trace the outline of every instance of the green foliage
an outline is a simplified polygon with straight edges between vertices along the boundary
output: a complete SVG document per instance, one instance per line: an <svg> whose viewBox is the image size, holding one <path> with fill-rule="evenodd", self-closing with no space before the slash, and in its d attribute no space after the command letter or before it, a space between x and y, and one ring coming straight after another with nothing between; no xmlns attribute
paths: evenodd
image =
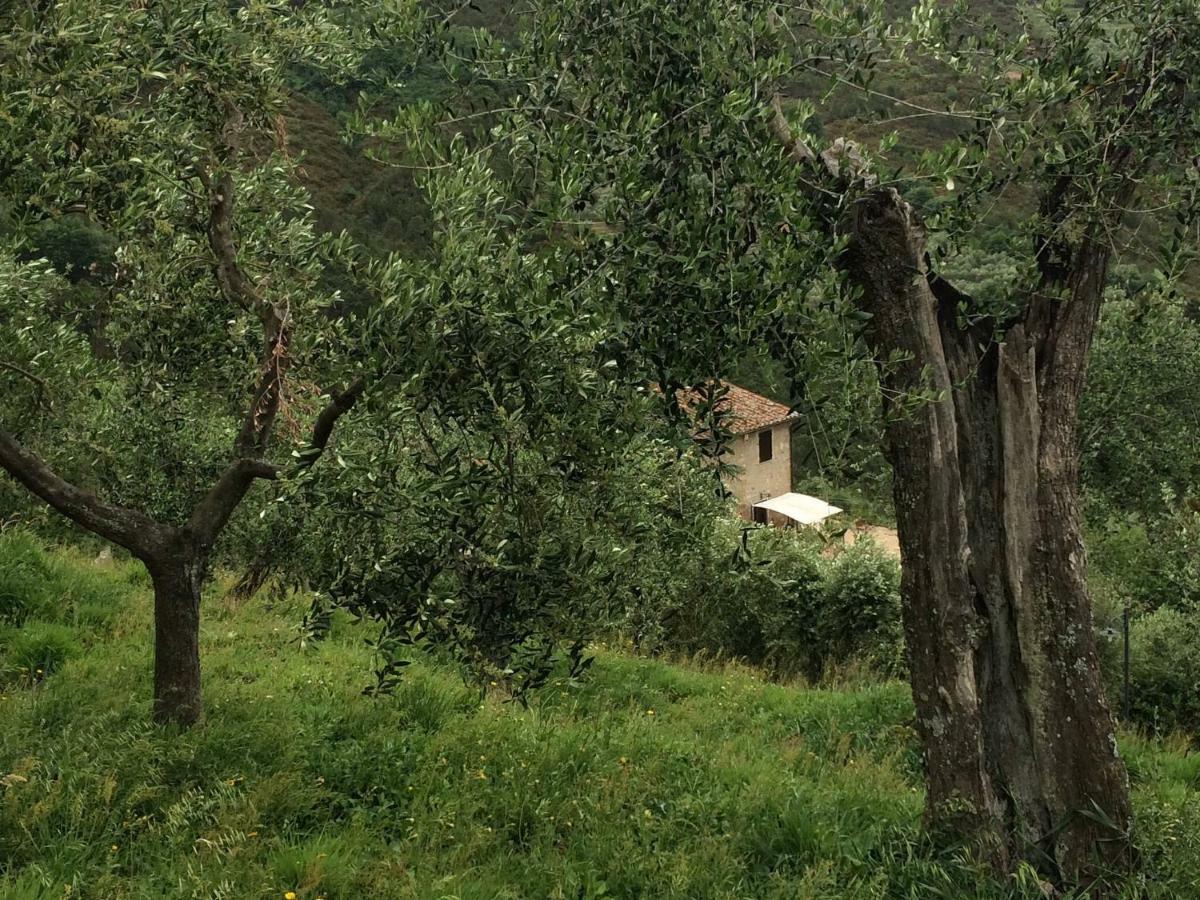
<svg viewBox="0 0 1200 900"><path fill-rule="evenodd" d="M326 271L341 245L318 235L284 138L285 72L296 59L337 73L360 58L360 33L340 26L332 6L275 2L244 4L193 0L170 4L57 2L43 14L6 9L0 47L0 114L7 124L0 139L0 196L13 201L0 248L0 344L4 349L0 411L5 430L75 483L169 523L182 523L227 464L263 368L271 321L284 322L287 382L280 385L280 427L297 447L325 386L341 376L351 341L344 323L332 316L342 301L327 285ZM401 4L376 4L391 17L383 30L394 36L413 23Z"/></svg>
<svg viewBox="0 0 1200 900"><path fill-rule="evenodd" d="M997 884L958 849L935 850L921 835L920 767L906 689L895 683L834 691L782 688L734 666L681 667L598 649L594 677L580 687L556 676L529 711L466 687L454 670L418 653L403 688L390 697L364 697L365 628L336 615L328 641L302 649L292 642L297 601L235 608L216 602L203 634L210 713L205 725L180 735L147 725L131 698L145 697L143 631L150 627L149 596L119 571L102 576L120 591L120 626L33 689L0 694L0 894L21 900L52 895L115 897L273 896L403 898L613 896L812 898L976 897L982 900L1034 900L1045 895L1028 873ZM1133 772L1138 838L1147 867L1113 889L1116 897L1186 897L1200 867L1200 802L1197 760L1177 746L1129 736L1122 743ZM46 562L96 578L93 564L54 554Z"/></svg>
<svg viewBox="0 0 1200 900"><path fill-rule="evenodd" d="M762 128L762 99L788 62L772 40L769 10L750 5L691 0L665 5L629 0L611 4L574 0L540 5L529 18L520 53L484 70L527 87L511 103L517 108L488 133L492 141L505 140L513 166L534 179L530 224L575 247L590 275L606 285L600 299L609 318L609 347L621 369L669 388L693 385L730 370L762 336L773 311L804 308L805 278L824 249L798 220L799 172L775 154L762 153L753 140Z"/></svg>
<svg viewBox="0 0 1200 900"><path fill-rule="evenodd" d="M1193 607L1185 611L1163 608L1134 619L1131 628L1131 712L1134 722L1160 732L1183 730L1194 737L1200 735L1200 615Z"/></svg>
<svg viewBox="0 0 1200 900"><path fill-rule="evenodd" d="M621 626L633 593L654 579L649 560L690 556L694 542L685 529L690 522L702 529L721 512L704 477L663 442L621 438L603 454L572 442L589 432L554 433L554 442L531 442L522 430L511 431L512 444L492 441L490 427L474 416L448 421L431 412L398 406L416 427L410 440L423 442L417 451L400 453L370 435L357 433L341 450L346 467L302 497L319 512L299 554L317 584L326 585L337 604L383 622L381 681L395 674L394 656L412 643L449 650L485 680L499 679L520 692L541 682L557 655L557 643L564 635L574 640ZM379 466L390 473L386 482L373 475ZM536 421L532 415L521 420L521 428Z"/></svg>
<svg viewBox="0 0 1200 900"><path fill-rule="evenodd" d="M297 174L310 195L318 231L330 234L349 233L358 245L381 257L396 251L406 255L421 255L429 251L431 223L427 200L415 181L412 169L388 165L369 158L368 148L346 140L343 123L307 96L298 94L290 98L286 116L288 146L297 154L301 164ZM363 290L351 277L335 284L349 302L358 299ZM336 276L335 270L327 271L327 280Z"/></svg>
<svg viewBox="0 0 1200 900"><path fill-rule="evenodd" d="M1200 371L1200 321L1183 297L1154 285L1132 294L1115 290L1105 304L1089 366L1088 388L1083 397L1080 426L1085 485L1094 498L1113 510L1140 512L1154 519L1170 510L1173 497L1200 497L1200 456L1195 452L1200 439L1200 383L1194 374Z"/></svg>
<svg viewBox="0 0 1200 900"><path fill-rule="evenodd" d="M49 553L27 532L8 528L0 532L0 686L30 686L39 684L69 660L81 654L84 644L106 633L130 590L110 570L83 564L78 556L64 551Z"/></svg>
<svg viewBox="0 0 1200 900"><path fill-rule="evenodd" d="M65 553L47 554L28 532L14 529L0 530L0 625L19 626L28 619L67 623L88 628L109 624L118 601L127 591L126 587L114 581L110 574L99 570L89 571Z"/></svg>
<svg viewBox="0 0 1200 900"><path fill-rule="evenodd" d="M630 574L632 599L625 626L632 631L636 645L643 650L665 649L687 655L708 655L737 659L768 666L779 675L813 671L815 654L811 617L820 588L821 573L818 549L779 531L749 527L735 519L721 517L701 532L693 532L686 543L665 543L640 553L638 569Z"/></svg>
<svg viewBox="0 0 1200 900"><path fill-rule="evenodd" d="M97 278L110 271L116 262L117 245L114 238L94 223L79 215L65 215L60 218L42 221L33 230L30 255L48 259L58 272L75 282L88 278Z"/></svg>
<svg viewBox="0 0 1200 900"><path fill-rule="evenodd" d="M637 601L629 610L626 625L639 649L664 649L685 655L732 658L765 667L778 676L801 675L812 679L858 666L887 678L905 672L899 614L899 570L896 562L869 542L861 542L829 558L822 553L822 544L814 535L779 529L750 527L735 520L722 520L686 545L647 544L630 588ZM678 554L662 560L654 554L666 550Z"/></svg>
<svg viewBox="0 0 1200 900"><path fill-rule="evenodd" d="M1193 742L1200 733L1200 614L1200 515L1186 508L1148 528L1137 517L1109 521L1104 529L1089 535L1089 576L1096 607L1096 623L1101 639L1102 667L1114 710L1123 708L1123 611L1127 604L1130 610L1130 724L1159 733L1183 730Z"/></svg>
<svg viewBox="0 0 1200 900"><path fill-rule="evenodd" d="M1187 4L1143 3L1115 25L1088 10L1033 10L1024 35L976 33L924 3L901 28L885 27L883 4L813 4L797 14L802 47L784 43L774 9L706 0L539 3L517 54L487 36L443 22L471 101L510 105L476 114L438 73L441 57L388 49L360 56L343 13L318 4L188 2L171 5L63 2L42 18L17 11L0 47L0 194L9 199L0 265L2 421L79 484L177 523L220 473L261 363L260 309L229 304L212 278L208 179L227 174L238 190L238 259L264 291L265 308L285 310L298 327L284 417L295 449L326 385L364 369L377 377L325 483L302 476L261 516L235 521L237 556L252 544L296 564L297 578L327 589L310 615L311 635L336 632L328 600L381 624L372 639L379 685L395 690L395 733L345 752L341 815L391 815L408 802L400 783L372 784L383 750L405 761L442 726L463 727L474 701L413 649L447 648L519 699L561 674L565 696L585 664L582 636L631 626L643 646L726 655L813 675L853 658L887 674L902 671L894 563L862 547L825 562L811 546L725 522L679 432L658 426L645 382L689 386L743 365L748 352L786 361L788 388L805 417L806 471L880 488L878 381L863 353L853 302L829 270L842 245L822 227L842 213L806 204L807 174L777 152L766 127L770 98L810 56L829 64L817 74L860 91L863 114L886 114L871 60L936 59L947 105L929 152L897 157L948 254L943 267L989 311L1005 311L1106 206L1104 190L1126 176L1098 147L1166 132L1171 139L1138 143L1163 204L1179 210L1172 237L1179 257L1194 226L1195 174L1176 165L1197 129L1180 96L1197 68ZM1093 392L1084 411L1086 473L1105 510L1138 506L1152 524L1110 517L1099 551L1115 592L1136 591L1143 608L1187 608L1196 589L1197 530L1173 498L1195 494L1196 321L1165 280L1160 290L1110 302L1093 359ZM407 175L374 187L309 177L328 228L353 219L373 252L420 244L423 258L359 260L321 236L280 124L297 83L343 114L358 87L381 78L393 82L383 101L408 106L353 147L358 161L389 137L399 159L426 169L420 221L384 232L392 196L413 193ZM350 869L378 823L331 837L314 832L327 798L290 770L265 776L252 808L296 837L272 850L271 875L347 893L364 889ZM16 546L0 557L6 664L50 672L77 652L76 623L107 615L99 605L55 596L45 562ZM862 864L866 845L826 843L805 816L838 805L800 792L793 806L769 809L732 854L756 874L728 891L769 890L803 877L835 851ZM1093 174L1054 226L1055 242L1020 256L981 211L1020 177L1051 184L1072 170ZM177 797L154 847L173 854L199 829L223 862L250 831L220 830L241 799L218 788ZM888 844L870 831L877 890L965 889L962 870L949 875L905 837ZM1165 669L1147 668L1143 716L1181 725L1192 720ZM1144 647L1175 660L1179 679L1195 668L1162 611L1144 620ZM1148 90L1113 109L1109 94L1135 82L1146 45L1171 50ZM465 802L445 804L493 822L519 846L562 839ZM793 112L818 149L838 136L807 96ZM385 4L362 13L372 27L410 27ZM644 870L606 877L603 890L630 893ZM681 891L718 882L690 871L677 875ZM338 165L330 133L308 145ZM572 872L580 892L601 890L591 873ZM236 122L248 139L231 152L225 133ZM1047 224L1016 200L1024 228Z"/></svg>
<svg viewBox="0 0 1200 900"><path fill-rule="evenodd" d="M770 339L757 353L772 353L773 362L775 395L792 397L799 421L792 434L794 483L806 481L822 484L818 496L843 498L847 493L865 493L866 506L890 508L890 469L883 455L883 397L879 387L879 369L862 343L862 318L846 305L837 284L823 283L812 288L805 307L793 314L781 314L769 329Z"/></svg>
<svg viewBox="0 0 1200 900"><path fill-rule="evenodd" d="M1136 514L1113 515L1090 529L1088 544L1090 569L1098 591L1115 596L1118 602L1129 601L1137 612L1149 612L1165 606L1180 610L1192 609L1200 600L1200 512L1182 503L1172 513L1148 520Z"/></svg>
<svg viewBox="0 0 1200 900"><path fill-rule="evenodd" d="M707 539L720 526L689 484L676 505L656 488L655 480L689 478L671 472L649 412L643 386L656 381L671 412L678 387L700 385L736 365L761 342L774 341L792 357L844 351L837 327L850 312L836 285L811 292L803 279L832 249L798 220L802 173L779 154L763 154L754 140L765 136L761 100L787 64L768 11L696 0L669 11L633 0L612 8L582 1L547 5L529 18L520 55L481 35L466 68L479 80L510 86L506 107L477 117L419 102L374 122L366 108L354 125L428 167L423 181L435 225L428 260L380 262L370 274L379 296L367 319L372 355L392 377L370 403L360 445L344 450L345 472L316 504L339 511L327 555L337 566L320 570L338 603L386 623L381 681L388 684L403 661L390 658L411 642L452 645L499 677L542 679L550 660L549 635L617 624L616 608L651 647L679 621L680 645L799 667L815 656L800 630L804 594L813 580L811 559L773 571L754 564L731 580L721 572L737 559L737 542ZM702 618L727 626L722 637L688 611L718 583L727 608ZM700 452L717 461L724 442L719 421ZM805 326L820 319L829 348L805 340ZM834 388L814 390L815 403L858 379L852 372ZM648 578L623 572L635 552ZM840 414L863 395L838 396ZM786 309L788 329L771 331Z"/></svg>
<svg viewBox="0 0 1200 900"><path fill-rule="evenodd" d="M943 261L940 272L961 290L968 294L987 309L1003 309L1011 305L1013 299L1011 293L1020 283L1019 261L1011 253L1002 251L991 251L968 246Z"/></svg>
<svg viewBox="0 0 1200 900"><path fill-rule="evenodd" d="M1161 545L1151 534L1144 523L1136 516L1113 517L1089 528L1087 538L1089 577L1093 594L1117 607L1128 600L1140 613L1158 609L1170 595L1170 585L1163 579Z"/></svg>
<svg viewBox="0 0 1200 900"><path fill-rule="evenodd" d="M402 662L393 653L406 644L435 642L453 649L487 675L533 686L546 677L558 635L602 621L609 604L603 594L612 541L624 530L645 526L644 518L627 519L621 501L637 497L637 488L651 483L670 450L647 429L645 391L622 380L601 344L606 322L590 302L601 285L579 283L577 263L563 252L529 253L526 233L510 229L511 183L454 140L446 149L457 161L452 169L431 175L426 182L436 226L430 258L366 263L379 297L364 317L367 351L384 374L340 451L341 470L325 484L303 484L297 502L326 509L310 573L340 605L383 622L381 683L388 684Z"/></svg>
<svg viewBox="0 0 1200 900"><path fill-rule="evenodd" d="M50 567L40 547L31 535L15 531L2 531L0 535L0 624L19 625L29 618L35 618L52 613L57 598L53 596L50 578Z"/></svg>
<svg viewBox="0 0 1200 900"><path fill-rule="evenodd" d="M837 660L855 658L864 660L880 673L895 676L906 672L900 605L900 571L897 562L869 540L860 540L836 556L829 564L817 618L817 627L826 659Z"/></svg>

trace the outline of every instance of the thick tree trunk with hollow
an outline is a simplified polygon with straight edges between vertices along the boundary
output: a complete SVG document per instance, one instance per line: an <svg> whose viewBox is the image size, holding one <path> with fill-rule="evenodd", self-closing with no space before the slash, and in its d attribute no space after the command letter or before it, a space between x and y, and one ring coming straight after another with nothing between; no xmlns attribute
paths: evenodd
<svg viewBox="0 0 1200 900"><path fill-rule="evenodd" d="M146 563L153 581L155 614L153 718L160 724L178 724L186 727L198 721L203 714L199 646L200 600L207 567L202 555L180 547Z"/></svg>
<svg viewBox="0 0 1200 900"><path fill-rule="evenodd" d="M895 191L876 188L859 197L847 222L852 239L844 263L872 318L868 336L880 361L888 408L887 432L903 563L904 614L919 732L926 766L928 824L970 838L984 857L1003 872L1025 859L1056 881L1091 877L1101 867L1129 862L1130 790L1101 683L1079 521L1076 412L1110 255L1101 242L1083 240L1055 291L1038 292L998 337L992 321L962 322L969 299L928 271L921 223ZM925 391L929 402L906 402Z"/></svg>

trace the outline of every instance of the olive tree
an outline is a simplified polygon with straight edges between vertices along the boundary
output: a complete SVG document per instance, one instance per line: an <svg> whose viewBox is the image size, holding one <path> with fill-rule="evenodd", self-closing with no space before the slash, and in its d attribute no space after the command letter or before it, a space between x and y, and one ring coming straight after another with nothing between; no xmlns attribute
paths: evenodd
<svg viewBox="0 0 1200 900"><path fill-rule="evenodd" d="M1089 350L1112 261L1128 243L1130 221L1158 228L1157 249L1177 249L1193 237L1200 121L1194 101L1200 81L1200 21L1191 2L1048 4L993 29L932 2L893 22L880 2L757 6L689 0L664 3L575 1L537 7L518 67L529 66L523 140L575 193L576 208L592 223L581 240L600 254L639 341L662 368L709 348L718 371L737 348L713 349L705 331L736 339L723 325L775 308L792 329L803 330L814 311L811 286L833 278L861 314L867 343L878 363L903 560L904 615L919 733L924 753L929 825L967 838L985 860L1004 872L1027 860L1053 879L1071 880L1131 860L1129 786L1100 680L1079 519L1077 416ZM974 299L938 271L938 251L963 242L998 202L1016 210L1019 263L1000 297ZM900 133L829 135L830 99L843 91L885 102L891 120L937 117L950 121L950 136L920 154L905 147ZM875 79L894 62L954 77L961 101L930 107L897 98ZM954 199L930 229L904 191L932 183ZM818 291L817 306L839 302Z"/></svg>
<svg viewBox="0 0 1200 900"><path fill-rule="evenodd" d="M285 73L295 59L339 69L353 60L352 43L321 5L213 0L140 3L66 0L55 4L0 4L0 195L8 208L0 266L0 465L13 479L77 525L128 550L146 565L155 587L154 716L158 721L191 724L202 714L198 641L201 596L214 545L254 485L311 466L330 442L335 425L363 393L365 362L352 356L353 325L334 315L338 297L323 286L324 260L339 247L317 235L284 138ZM39 229L68 215L81 217L117 247L98 280L90 341L82 318L61 303L64 281L35 250ZM410 22L404 9L390 7L396 29ZM148 482L164 486L161 495L140 490Z"/></svg>
<svg viewBox="0 0 1200 900"><path fill-rule="evenodd" d="M1030 212L1019 228L1027 243L1018 275L1000 304L979 303L938 274L921 217L872 162L845 145L821 150L792 128L777 101L771 127L795 162L840 197L828 220L846 248L836 261L871 317L866 333L877 356L902 360L882 376L886 397L932 388L937 398L910 414L888 416L887 437L903 556L906 624L918 726L925 752L930 819L973 835L983 853L1002 870L1025 858L1054 878L1088 876L1101 866L1128 862L1131 821L1128 788L1100 678L1080 525L1078 413L1089 353L1113 260L1130 241L1122 228L1154 206L1185 236L1194 217L1200 125L1193 103L1200 83L1200 21L1192 3L1092 4L1049 6L1008 32L978 38L921 7L903 40L932 64L946 65L976 91L967 112L972 121L927 170L965 193L955 214L942 224L952 238L983 217L986 204L1008 191L1029 197ZM806 64L827 72L816 37L802 42ZM876 50L886 52L894 38L881 24Z"/></svg>

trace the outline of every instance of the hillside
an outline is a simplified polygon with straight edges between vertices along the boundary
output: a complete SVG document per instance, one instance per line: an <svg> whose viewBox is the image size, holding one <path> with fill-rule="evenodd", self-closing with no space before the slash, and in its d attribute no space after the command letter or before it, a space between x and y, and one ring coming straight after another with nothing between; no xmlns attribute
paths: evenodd
<svg viewBox="0 0 1200 900"><path fill-rule="evenodd" d="M24 535L0 535L0 610L34 606L36 614L0 645L0 895L15 900L56 897L394 898L801 897L1041 897L1034 879L1001 888L952 853L934 854L919 836L922 797L907 688L896 683L822 689L774 685L737 666L676 665L599 648L590 679L581 684L553 683L525 710L493 692L482 696L442 662L418 658L393 696L366 697L372 662L361 628L336 619L330 639L305 646L296 641L301 603L257 598L238 608L220 595L209 596L201 647L206 666L207 722L183 735L148 725L150 601L144 578L133 565L94 562L70 550L46 554ZM1184 897L1200 893L1200 756L1126 734L1146 870L1123 896Z"/></svg>
<svg viewBox="0 0 1200 900"><path fill-rule="evenodd" d="M288 147L302 159L301 175L305 189L309 192L318 226L324 231L336 233L346 230L363 246L380 256L392 251L414 254L424 251L429 246L431 222L424 200L410 170L390 168L375 162L345 141L339 123L328 110L312 99L298 93L293 95L287 122Z"/></svg>

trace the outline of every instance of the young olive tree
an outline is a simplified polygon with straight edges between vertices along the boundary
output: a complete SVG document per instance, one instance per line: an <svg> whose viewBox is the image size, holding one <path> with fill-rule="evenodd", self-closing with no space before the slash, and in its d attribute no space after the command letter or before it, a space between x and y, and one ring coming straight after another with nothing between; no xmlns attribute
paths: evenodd
<svg viewBox="0 0 1200 900"><path fill-rule="evenodd" d="M333 314L338 297L322 287L323 262L331 243L317 237L284 140L285 71L294 60L339 68L352 62L351 46L324 5L214 0L138 3L64 0L55 4L0 4L0 195L8 209L0 260L0 465L16 482L82 528L123 547L145 564L154 583L154 719L188 725L202 716L199 641L200 598L214 545L257 480L273 480L313 465L329 442L335 426L363 393L366 362L353 354L350 325ZM64 281L35 250L42 229L71 214L106 234L117 250L99 274L88 316L63 304ZM398 8L393 22L408 21Z"/></svg>
<svg viewBox="0 0 1200 900"><path fill-rule="evenodd" d="M719 500L698 495L688 429L662 427L661 408L675 404L675 387L707 384L732 349L762 327L763 308L794 292L795 246L780 230L771 253L755 236L763 220L785 223L776 189L747 191L727 207L711 202L714 191L727 199L738 165L716 166L695 139L658 159L632 151L644 130L660 125L668 142L691 122L640 117L646 106L621 95L587 96L588 108L566 109L555 104L578 95L574 79L594 75L584 63L570 68L556 88L536 66L559 51L556 12L532 17L519 52L482 33L457 39L439 58L450 81L493 86L502 99L483 108L417 103L378 119L380 102L363 103L359 120L380 160L417 169L435 225L427 258L379 261L370 282L380 288L366 317L370 357L397 373L361 404L341 473L314 485L304 499L332 510L328 548L314 548L313 568L333 601L382 624L380 684L387 686L404 666L408 644L429 643L451 651L518 696L544 680L564 634L573 639L576 665L583 666L580 639L642 608L646 600L634 574L635 556L698 555L706 530L689 526L710 516ZM709 111L725 118L713 140L744 165L763 159L775 188L796 170L785 158L767 159L744 141L744 101L723 110L728 84L718 72L701 82ZM712 3L704 35L720 53L724 14ZM686 95L675 85L654 111L683 109ZM728 315L731 296L748 299L740 314ZM674 251L671 265L638 266L641 258L661 261ZM722 441L719 428L706 448L713 456ZM700 267L689 258L698 247L707 257ZM620 25L606 16L601 29Z"/></svg>
<svg viewBox="0 0 1200 900"><path fill-rule="evenodd" d="M382 380L357 411L352 444L343 445L339 472L304 488L302 500L328 510L307 565L323 588L319 603L331 601L379 624L379 687L386 689L400 676L414 644L449 653L476 675L521 699L544 682L566 648L572 674L586 667L582 640L620 622L636 603L635 554L645 546L693 553L697 537L680 523L711 516L716 498L696 489L698 478L686 436L653 426L662 398L630 372L605 270L576 247L572 195L540 180L551 169L506 142L529 124L485 111L483 128L462 128L471 116L421 103L386 120L362 119L389 160L416 167L434 224L427 255L377 261L370 281L378 290L365 317L368 353L383 370L402 374ZM321 609L310 620L320 628Z"/></svg>

